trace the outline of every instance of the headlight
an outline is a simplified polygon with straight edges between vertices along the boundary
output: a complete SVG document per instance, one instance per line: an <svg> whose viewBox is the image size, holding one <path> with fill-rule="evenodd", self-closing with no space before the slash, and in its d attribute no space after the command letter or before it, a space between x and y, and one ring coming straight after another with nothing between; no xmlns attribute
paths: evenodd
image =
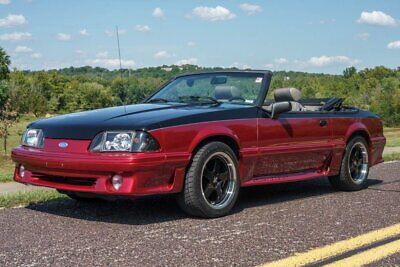
<svg viewBox="0 0 400 267"><path fill-rule="evenodd" d="M37 148L41 148L43 147L44 139L43 131L39 129L27 129L24 134L22 138L22 145L25 146Z"/></svg>
<svg viewBox="0 0 400 267"><path fill-rule="evenodd" d="M157 141L148 133L143 131L111 131L98 134L93 140L90 146L90 151L103 152L140 152L155 151L159 150L159 145Z"/></svg>

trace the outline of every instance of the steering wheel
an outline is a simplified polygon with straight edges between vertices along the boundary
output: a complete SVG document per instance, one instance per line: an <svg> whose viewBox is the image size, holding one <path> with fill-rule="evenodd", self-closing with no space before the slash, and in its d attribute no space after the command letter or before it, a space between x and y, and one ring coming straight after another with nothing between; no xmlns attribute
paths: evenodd
<svg viewBox="0 0 400 267"><path fill-rule="evenodd" d="M242 100L244 103L246 101L243 97L239 96L234 96L232 97L227 101L232 102L234 100Z"/></svg>

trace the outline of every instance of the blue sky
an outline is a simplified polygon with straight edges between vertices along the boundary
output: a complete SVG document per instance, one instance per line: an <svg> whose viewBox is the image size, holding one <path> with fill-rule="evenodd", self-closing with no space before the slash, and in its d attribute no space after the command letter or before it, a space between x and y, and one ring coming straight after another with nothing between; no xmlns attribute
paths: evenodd
<svg viewBox="0 0 400 267"><path fill-rule="evenodd" d="M219 1L153 1L149 0L133 1L105 1L0 0L0 46L4 47L11 56L13 67L20 69L45 69L88 65L105 67L113 69L118 67L118 55L115 33L115 25L119 26L122 58L124 67L140 68L140 67L190 63L206 66L216 66L281 70L295 70L311 72L341 73L344 68L351 65L361 68L382 65L393 68L400 65L400 0L319 1L315 0Z"/></svg>

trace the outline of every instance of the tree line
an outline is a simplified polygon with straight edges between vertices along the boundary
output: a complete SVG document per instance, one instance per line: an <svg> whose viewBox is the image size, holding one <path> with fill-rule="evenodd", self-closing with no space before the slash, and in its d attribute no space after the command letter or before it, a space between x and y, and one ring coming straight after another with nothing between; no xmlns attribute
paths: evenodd
<svg viewBox="0 0 400 267"><path fill-rule="evenodd" d="M177 66L163 66L137 69L109 70L104 68L87 66L77 68L73 67L56 70L38 71L26 71L10 70L10 58L0 46L0 137L7 137L10 125L16 121L21 114L33 114L37 117L41 117L47 114L59 114L119 105L132 104L140 102L162 84L178 74L190 72L210 70L219 70L223 68L205 68L193 65ZM381 66L367 68L359 71L352 67L346 68L341 75L319 74L301 72L285 71L274 72L271 89L282 87L295 87L301 90L304 98L340 97L345 99L345 104L356 106L373 111L381 116L386 126L400 126L400 69L392 69Z"/></svg>

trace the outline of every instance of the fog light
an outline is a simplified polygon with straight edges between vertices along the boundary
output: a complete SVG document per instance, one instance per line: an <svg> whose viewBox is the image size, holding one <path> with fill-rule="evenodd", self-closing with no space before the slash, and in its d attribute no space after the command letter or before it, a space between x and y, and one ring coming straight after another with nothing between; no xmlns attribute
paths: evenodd
<svg viewBox="0 0 400 267"><path fill-rule="evenodd" d="M121 175L114 175L111 180L112 182L113 187L117 190L122 186L123 179Z"/></svg>
<svg viewBox="0 0 400 267"><path fill-rule="evenodd" d="M19 170L19 176L22 178L26 177L25 176L25 167L22 165L20 165Z"/></svg>

